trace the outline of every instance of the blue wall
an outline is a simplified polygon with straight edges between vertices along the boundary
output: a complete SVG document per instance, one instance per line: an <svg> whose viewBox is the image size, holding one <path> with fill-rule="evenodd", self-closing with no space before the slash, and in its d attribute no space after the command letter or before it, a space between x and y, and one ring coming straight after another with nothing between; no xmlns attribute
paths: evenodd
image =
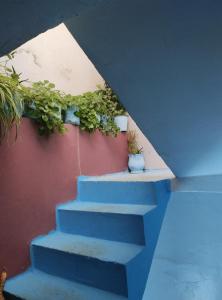
<svg viewBox="0 0 222 300"><path fill-rule="evenodd" d="M176 175L185 176L222 173L222 136L221 132L222 120L222 22L221 13L222 3L218 1L191 1L139 0L135 1L116 1L71 20L67 24L70 30L101 73L119 94L122 101L139 125L145 134L151 141L157 150Z"/></svg>

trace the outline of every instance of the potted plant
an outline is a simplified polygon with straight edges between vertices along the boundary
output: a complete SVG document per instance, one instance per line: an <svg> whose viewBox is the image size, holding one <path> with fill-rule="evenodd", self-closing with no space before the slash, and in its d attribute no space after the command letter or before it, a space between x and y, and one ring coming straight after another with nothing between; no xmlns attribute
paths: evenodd
<svg viewBox="0 0 222 300"><path fill-rule="evenodd" d="M75 115L80 118L80 129L88 132L91 133L95 131L100 127L101 118L99 113L100 109L100 105L97 93L93 92L88 92L83 94L76 97L76 104L79 110L75 112Z"/></svg>
<svg viewBox="0 0 222 300"><path fill-rule="evenodd" d="M102 89L99 85L98 88L100 89L99 91L102 95L105 104L106 102L107 104L109 114L113 117L113 121L117 128L119 128L119 131L124 132L128 131L127 130L128 122L128 116L125 109L122 104L121 104L117 95L107 83L105 83L103 88Z"/></svg>
<svg viewBox="0 0 222 300"><path fill-rule="evenodd" d="M31 87L23 87L23 96L24 98L26 111L24 115L36 121L38 125L39 135L49 135L55 132L64 133L66 130L62 118L62 110L64 106L63 97L62 93L55 89L55 85L46 80L45 81L33 83Z"/></svg>
<svg viewBox="0 0 222 300"><path fill-rule="evenodd" d="M76 114L79 110L79 109L76 103L77 101L77 96L75 96L68 94L69 95L65 95L63 100L64 100L65 111L64 122L68 124L79 125L80 125L80 119Z"/></svg>
<svg viewBox="0 0 222 300"><path fill-rule="evenodd" d="M94 92L97 94L97 100L98 102L97 107L97 111L100 116L101 116L100 121L100 125L99 129L102 133L106 135L110 135L116 137L120 130L119 129L115 123L114 118L115 113L116 111L117 103L108 98L104 98L104 90L101 89Z"/></svg>
<svg viewBox="0 0 222 300"><path fill-rule="evenodd" d="M127 132L128 151L129 154L128 167L131 173L140 173L144 171L145 167L145 163L144 156L142 152L142 147L139 147L137 141L137 137L136 132L131 130Z"/></svg>
<svg viewBox="0 0 222 300"><path fill-rule="evenodd" d="M17 128L20 123L22 117L23 109L23 102L20 91L20 87L17 81L10 77L0 74L0 142L4 139L11 128L15 125L16 127L16 137L17 135Z"/></svg>
<svg viewBox="0 0 222 300"><path fill-rule="evenodd" d="M76 114L75 113L79 111L78 107L74 105L71 106L67 108L69 109L66 110L65 117L65 123L76 125L80 125L80 118L76 116Z"/></svg>
<svg viewBox="0 0 222 300"><path fill-rule="evenodd" d="M122 110L118 111L117 112L117 113L115 117L114 116L114 121L116 125L119 129L122 132L126 132L128 127L128 115Z"/></svg>

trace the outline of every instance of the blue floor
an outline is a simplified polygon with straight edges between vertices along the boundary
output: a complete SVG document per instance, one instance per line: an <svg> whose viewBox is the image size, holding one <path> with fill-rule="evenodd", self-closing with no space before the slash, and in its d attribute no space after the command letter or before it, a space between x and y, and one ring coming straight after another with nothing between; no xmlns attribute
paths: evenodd
<svg viewBox="0 0 222 300"><path fill-rule="evenodd" d="M172 192L156 249L148 281L143 300L221 300L222 288L222 236L221 232L222 224L222 176L208 176L178 179L174 181Z"/></svg>

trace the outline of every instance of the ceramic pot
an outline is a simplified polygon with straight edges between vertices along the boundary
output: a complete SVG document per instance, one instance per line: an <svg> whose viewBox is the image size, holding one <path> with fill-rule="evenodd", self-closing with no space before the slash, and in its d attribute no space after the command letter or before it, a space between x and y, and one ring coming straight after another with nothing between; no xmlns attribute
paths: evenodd
<svg viewBox="0 0 222 300"><path fill-rule="evenodd" d="M145 162L143 153L139 154L129 154L128 166L131 173L140 173L144 171L145 167Z"/></svg>
<svg viewBox="0 0 222 300"><path fill-rule="evenodd" d="M128 123L128 116L123 115L121 116L116 116L114 119L114 121L117 126L120 130L121 132L125 132L127 131Z"/></svg>
<svg viewBox="0 0 222 300"><path fill-rule="evenodd" d="M76 106L71 106L71 107L67 109L65 116L65 123L77 125L80 125L80 118L75 115L75 112L79 110L78 109Z"/></svg>

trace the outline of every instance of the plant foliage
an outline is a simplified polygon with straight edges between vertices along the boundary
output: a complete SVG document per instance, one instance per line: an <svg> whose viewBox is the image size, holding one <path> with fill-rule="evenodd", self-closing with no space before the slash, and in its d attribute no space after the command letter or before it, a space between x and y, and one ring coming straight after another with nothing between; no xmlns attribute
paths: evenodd
<svg viewBox="0 0 222 300"><path fill-rule="evenodd" d="M99 92L102 96L103 101L106 103L107 110L110 114L113 117L126 114L126 111L124 107L121 103L118 96L117 95L108 84L109 83L105 83L104 86L105 87L98 86L99 90Z"/></svg>
<svg viewBox="0 0 222 300"><path fill-rule="evenodd" d="M1 74L0 75L0 141L2 141L14 125L16 126L16 137L17 135L17 128L20 123L23 111L23 102L21 94L21 89L17 81L10 77L5 76Z"/></svg>
<svg viewBox="0 0 222 300"><path fill-rule="evenodd" d="M123 108L117 108L119 104L117 96L114 96L113 91L110 95L111 88L103 89L99 89L93 92L89 92L76 96L69 94L64 94L55 89L55 85L47 81L34 83L31 87L23 87L22 91L25 100L26 114L29 117L35 120L39 126L39 133L43 135L48 135L54 132L64 133L66 129L65 129L63 120L61 118L61 110L64 116L65 111L71 107L75 106L77 109L74 114L80 118L80 129L91 133L99 129L103 134L115 136L119 133L119 129L114 121L114 117L125 112Z"/></svg>
<svg viewBox="0 0 222 300"><path fill-rule="evenodd" d="M139 147L137 141L137 135L135 131L131 130L127 132L128 151L129 154L141 154L142 152L142 147Z"/></svg>
<svg viewBox="0 0 222 300"><path fill-rule="evenodd" d="M16 130L16 138L17 136L17 128L20 123L23 111L23 101L21 93L20 76L22 74L17 74L13 66L11 67L8 66L9 61L14 58L15 52L12 52L4 57L0 64L0 143L6 136L11 129L15 124Z"/></svg>
<svg viewBox="0 0 222 300"><path fill-rule="evenodd" d="M79 96L76 99L76 104L79 110L75 113L80 119L80 128L89 132L93 132L98 128L103 134L116 136L118 134L119 130L114 121L115 104L104 100L102 90L98 90L94 92L89 92Z"/></svg>
<svg viewBox="0 0 222 300"><path fill-rule="evenodd" d="M39 135L49 135L55 132L64 133L66 130L62 118L61 112L64 104L63 101L63 96L60 91L55 89L55 85L46 80L44 81L36 82L30 87L23 87L22 90L25 103L25 112L26 116L32 118L38 123L39 127Z"/></svg>
<svg viewBox="0 0 222 300"><path fill-rule="evenodd" d="M93 132L100 127L100 114L103 110L103 104L101 100L101 97L95 92L88 92L76 97L76 104L78 108L78 110L76 114L80 119L80 128L89 132Z"/></svg>
<svg viewBox="0 0 222 300"><path fill-rule="evenodd" d="M34 120L38 125L38 130L41 135L49 135L56 132L63 133L66 131L63 118L67 109L74 106L78 109L73 113L80 118L80 128L90 133L98 129L104 134L116 136L119 130L114 120L115 116L122 115L126 113L125 109L119 101L118 97L110 87L106 84L93 92L88 92L81 95L75 96L69 94L65 94L55 88L55 85L46 80L34 83L29 87L22 85L23 80L20 79L21 74L17 73L12 65L9 68L8 64L14 57L17 52L13 52L1 59L0 68L0 140L5 137L14 124L17 126L21 119L23 111L23 100L25 104L25 110L24 115Z"/></svg>

